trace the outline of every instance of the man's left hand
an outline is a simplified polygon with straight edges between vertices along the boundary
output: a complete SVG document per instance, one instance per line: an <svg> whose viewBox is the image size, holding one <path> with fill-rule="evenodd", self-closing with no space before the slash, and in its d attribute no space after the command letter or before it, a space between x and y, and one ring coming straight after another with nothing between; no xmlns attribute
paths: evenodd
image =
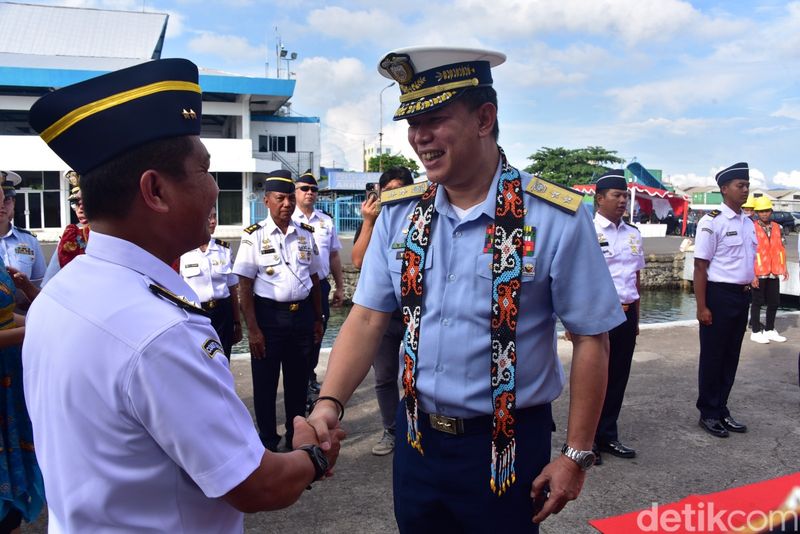
<svg viewBox="0 0 800 534"><path fill-rule="evenodd" d="M338 285L334 292L332 300L331 305L336 308L341 307L344 301L344 293L343 288L339 288Z"/></svg>
<svg viewBox="0 0 800 534"><path fill-rule="evenodd" d="M550 515L559 513L568 502L577 498L582 488L585 478L585 474L575 462L564 456L560 455L549 463L536 478L533 482L531 496L535 500L546 499L540 510L533 518L533 523L540 523ZM549 487L549 495L545 495L545 487Z"/></svg>

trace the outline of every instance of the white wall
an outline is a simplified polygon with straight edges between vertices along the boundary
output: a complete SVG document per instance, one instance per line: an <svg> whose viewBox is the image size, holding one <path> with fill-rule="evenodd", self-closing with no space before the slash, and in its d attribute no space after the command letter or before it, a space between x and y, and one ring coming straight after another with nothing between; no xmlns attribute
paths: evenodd
<svg viewBox="0 0 800 534"><path fill-rule="evenodd" d="M295 122L285 122L251 121L250 126L250 131L252 143L252 150L254 153L258 152L258 140L260 135L287 136L295 136L296 140L296 152L312 152L314 156L314 163L313 167L317 172L321 164L321 154L320 123Z"/></svg>

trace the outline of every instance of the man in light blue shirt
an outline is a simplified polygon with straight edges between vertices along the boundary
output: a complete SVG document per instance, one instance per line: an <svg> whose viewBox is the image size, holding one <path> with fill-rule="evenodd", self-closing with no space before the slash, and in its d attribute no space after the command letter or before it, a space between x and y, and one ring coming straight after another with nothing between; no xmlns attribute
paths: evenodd
<svg viewBox="0 0 800 534"><path fill-rule="evenodd" d="M425 167L432 186L416 184L382 194L383 207L370 241L351 312L333 348L319 402L310 419L322 441L336 422L338 401L346 402L367 371L392 311L400 305L407 325L402 371L406 401L396 416L398 437L394 461L394 505L400 532L538 532L538 523L576 498L595 455L590 451L604 395L608 362L608 331L625 320L614 286L596 241L595 229L578 193L513 169L497 145L497 101L489 68L504 62L505 55L476 49L415 48L389 53L380 64L379 72L400 82L402 96L395 120L408 119L408 140ZM563 453L550 463L552 420L550 404L561 392L565 379L556 351L556 317L573 333L570 418Z"/></svg>

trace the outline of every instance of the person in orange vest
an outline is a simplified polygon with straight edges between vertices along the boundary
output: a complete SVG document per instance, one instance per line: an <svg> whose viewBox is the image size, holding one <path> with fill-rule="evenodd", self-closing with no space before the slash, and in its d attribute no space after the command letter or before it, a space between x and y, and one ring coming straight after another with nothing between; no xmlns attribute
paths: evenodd
<svg viewBox="0 0 800 534"><path fill-rule="evenodd" d="M765 344L771 341L780 342L785 342L786 338L778 333L775 328L775 319L780 298L780 276L784 281L788 279L788 272L786 266L786 252L782 239L780 225L770 220L772 213L772 202L767 198L762 196L756 198L754 202L754 208L757 218L754 223L757 240L757 250L754 268L755 276L752 285L751 324L752 332L750 338L753 342ZM760 318L761 307L766 303L766 325L762 325Z"/></svg>

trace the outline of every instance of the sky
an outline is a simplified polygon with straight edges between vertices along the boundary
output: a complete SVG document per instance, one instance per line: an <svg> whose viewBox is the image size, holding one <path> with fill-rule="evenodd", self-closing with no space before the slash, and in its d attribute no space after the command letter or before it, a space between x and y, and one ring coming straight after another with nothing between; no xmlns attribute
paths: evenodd
<svg viewBox="0 0 800 534"><path fill-rule="evenodd" d="M486 48L506 53L508 61L492 70L499 101L500 143L512 164L521 168L531 163L527 158L542 147L578 148L599 145L648 168L660 169L676 187L712 185L716 171L740 161L750 162L752 187L800 188L800 1L752 0L437 0L367 0L226 0L95 0L27 1L33 3L168 13L170 17L162 57L187 57L204 68L246 75L276 77L276 42L298 55L289 65L297 84L291 107L293 115L320 117L323 165L361 170L363 144L376 144L382 128L384 146L414 158L406 139L406 123L391 121L400 94L396 86L383 90L391 82L378 74L375 66L388 51L409 46L440 45ZM281 78L286 76L286 62L281 63Z"/></svg>

